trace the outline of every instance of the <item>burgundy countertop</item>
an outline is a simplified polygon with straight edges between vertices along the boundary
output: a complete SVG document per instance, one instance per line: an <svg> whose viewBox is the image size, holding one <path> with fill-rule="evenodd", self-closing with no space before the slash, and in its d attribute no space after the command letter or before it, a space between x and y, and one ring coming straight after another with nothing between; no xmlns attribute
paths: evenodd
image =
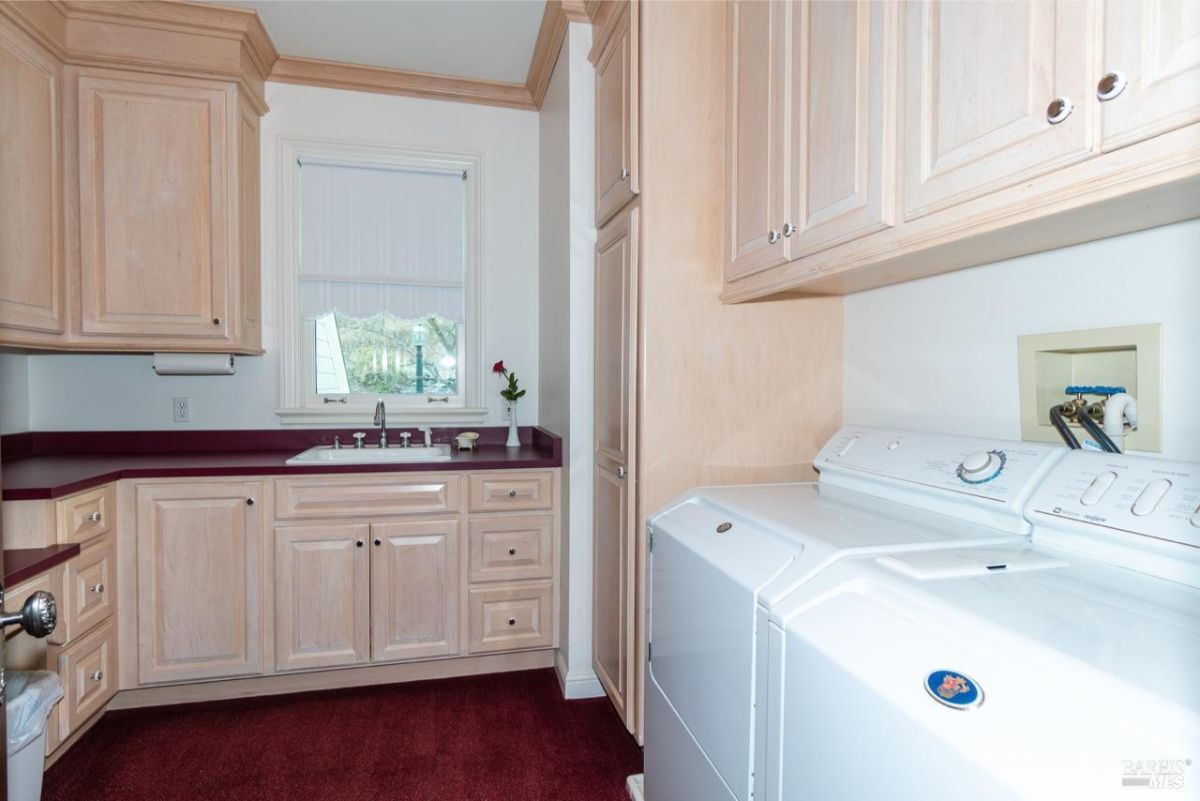
<svg viewBox="0 0 1200 801"><path fill-rule="evenodd" d="M285 465L286 460L313 445L330 444L335 434L344 442L351 442L351 430L150 431L130 432L36 432L5 436L0 441L3 500L28 500L60 497L122 478L270 475L550 468L562 465L562 443L559 437L540 427L521 427L521 448L505 448L506 428L476 428L480 435L478 450L462 452L452 446L452 461L396 464ZM434 443L450 442L460 429L445 428L432 430ZM414 429L388 429L394 441L402 430L414 431L414 443L420 440Z"/></svg>
<svg viewBox="0 0 1200 801"><path fill-rule="evenodd" d="M58 565L69 560L80 553L80 546L77 542L72 544L54 545L41 548L7 549L3 550L4 568L4 586L9 589L15 584L45 572Z"/></svg>

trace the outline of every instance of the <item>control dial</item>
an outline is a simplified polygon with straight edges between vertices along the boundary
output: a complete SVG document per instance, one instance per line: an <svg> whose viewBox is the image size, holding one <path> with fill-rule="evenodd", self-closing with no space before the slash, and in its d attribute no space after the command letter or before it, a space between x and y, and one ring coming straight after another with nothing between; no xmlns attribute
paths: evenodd
<svg viewBox="0 0 1200 801"><path fill-rule="evenodd" d="M1004 452L994 450L973 452L964 457L956 469L956 473L959 479L965 483L972 484L981 484L996 478L1002 471L1006 462L1006 456Z"/></svg>

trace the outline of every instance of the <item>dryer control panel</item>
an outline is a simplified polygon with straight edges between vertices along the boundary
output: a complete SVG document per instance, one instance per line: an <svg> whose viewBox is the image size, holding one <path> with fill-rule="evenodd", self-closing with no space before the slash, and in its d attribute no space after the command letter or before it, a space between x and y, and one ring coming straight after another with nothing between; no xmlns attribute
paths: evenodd
<svg viewBox="0 0 1200 801"><path fill-rule="evenodd" d="M1072 451L1058 464L1034 495L1031 511L1067 523L1096 526L1200 548L1200 464L1126 455L1081 451Z"/></svg>
<svg viewBox="0 0 1200 801"><path fill-rule="evenodd" d="M821 487L843 487L898 503L1020 531L1028 530L1022 512L1036 485L1067 449L1048 444L922 433L849 425L832 438L819 453L814 465L821 474Z"/></svg>

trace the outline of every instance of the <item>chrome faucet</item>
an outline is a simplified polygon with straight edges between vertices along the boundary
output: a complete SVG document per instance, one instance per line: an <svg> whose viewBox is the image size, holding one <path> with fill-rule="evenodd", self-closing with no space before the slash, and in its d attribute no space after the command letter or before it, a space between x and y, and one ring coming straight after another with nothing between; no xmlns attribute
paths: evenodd
<svg viewBox="0 0 1200 801"><path fill-rule="evenodd" d="M373 424L379 426L379 448L388 448L388 437L386 427L386 408L383 400L378 398L374 414Z"/></svg>
<svg viewBox="0 0 1200 801"><path fill-rule="evenodd" d="M420 426L419 429L424 435L424 447L428 448L432 447L432 443L431 426Z"/></svg>

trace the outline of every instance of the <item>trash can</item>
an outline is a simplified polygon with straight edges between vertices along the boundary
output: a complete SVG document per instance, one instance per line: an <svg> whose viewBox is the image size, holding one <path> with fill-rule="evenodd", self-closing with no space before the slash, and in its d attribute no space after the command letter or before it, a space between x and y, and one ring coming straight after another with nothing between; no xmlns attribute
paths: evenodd
<svg viewBox="0 0 1200 801"><path fill-rule="evenodd" d="M58 675L49 671L13 671L8 674L6 714L7 734L7 781L8 801L39 801L41 794L44 759L45 724L52 707L64 696L62 685Z"/></svg>

